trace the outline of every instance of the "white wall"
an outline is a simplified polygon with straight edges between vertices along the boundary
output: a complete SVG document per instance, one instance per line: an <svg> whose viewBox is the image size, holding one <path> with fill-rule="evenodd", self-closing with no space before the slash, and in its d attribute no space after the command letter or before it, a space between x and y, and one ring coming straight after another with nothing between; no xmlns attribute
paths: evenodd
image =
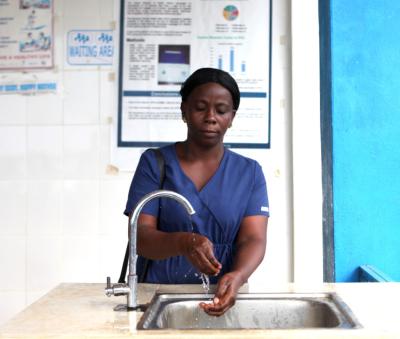
<svg viewBox="0 0 400 339"><path fill-rule="evenodd" d="M319 42L318 0L291 1L291 33L292 41L291 62L292 132L293 193L293 281L306 284L323 282L323 240L322 217L322 183L320 127Z"/></svg>
<svg viewBox="0 0 400 339"><path fill-rule="evenodd" d="M284 1L273 1L272 56L271 121L271 148L267 150L237 150L238 152L258 160L263 168L267 183L271 215L268 227L267 250L264 261L258 269L250 278L250 282L261 282L265 284L293 281L292 266L292 243L293 239L292 224L292 188L291 139L291 104L290 81L291 46L290 31L290 1Z"/></svg>
<svg viewBox="0 0 400 339"><path fill-rule="evenodd" d="M111 119L116 111L115 82L116 61L113 67L72 67L67 65L65 56L67 32L72 29L113 29L118 14L113 0L93 1L55 0L55 71L33 72L38 78L57 81L58 93L33 96L9 95L0 96L0 266L1 270L0 289L0 324L61 282L105 282L107 274L117 279L126 244L126 218L122 213L132 173L110 174L108 167L110 160ZM17 79L25 75L13 72L4 73L0 76Z"/></svg>
<svg viewBox="0 0 400 339"><path fill-rule="evenodd" d="M118 277L126 242L126 220L122 214L132 173L124 171L115 172L109 166L112 162L111 151L115 144L114 129L117 104L116 94L117 58L112 67L70 67L65 62L66 34L71 29L115 29L118 37L118 0L89 1L55 0L55 71L33 73L40 79L54 79L58 86L58 93L38 96L0 96L0 264L1 271L0 288L0 324L47 292L61 282L103 282L108 274L115 281ZM290 0L274 1L273 13L272 129L270 150L238 150L243 154L256 158L262 164L268 183L271 211L266 259L250 280L271 283L294 281L293 242L304 245L306 238L294 239L293 220L299 220L293 211L292 154L291 51ZM136 166L140 149L126 151L126 156L132 156L132 164ZM317 1L301 0L312 7L317 7ZM2 73L2 76L23 76L17 73ZM296 180L309 180L306 172ZM299 123L295 127L298 131L305 127ZM308 86L304 78L302 86Z"/></svg>

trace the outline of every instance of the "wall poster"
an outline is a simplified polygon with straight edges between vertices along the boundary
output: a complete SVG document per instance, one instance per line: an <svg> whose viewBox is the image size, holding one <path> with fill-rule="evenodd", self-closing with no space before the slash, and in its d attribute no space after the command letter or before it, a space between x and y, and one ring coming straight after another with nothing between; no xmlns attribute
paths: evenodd
<svg viewBox="0 0 400 339"><path fill-rule="evenodd" d="M121 6L118 129L118 147L138 147L157 146L185 139L186 131L181 119L179 90L182 83L192 72L201 67L211 67L223 69L231 74L237 80L241 93L241 103L232 127L225 136L225 144L230 147L245 148L270 148L271 38L271 1L259 0L196 0L174 1L147 0L145 1L123 0Z"/></svg>
<svg viewBox="0 0 400 339"><path fill-rule="evenodd" d="M11 69L23 70L27 69L48 68L53 67L53 5L52 0L0 0L0 70Z"/></svg>

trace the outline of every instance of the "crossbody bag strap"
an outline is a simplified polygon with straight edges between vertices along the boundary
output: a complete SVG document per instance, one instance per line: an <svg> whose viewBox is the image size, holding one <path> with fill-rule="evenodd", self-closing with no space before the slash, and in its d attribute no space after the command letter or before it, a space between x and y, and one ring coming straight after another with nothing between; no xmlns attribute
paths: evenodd
<svg viewBox="0 0 400 339"><path fill-rule="evenodd" d="M160 189L162 188L164 183L165 177L165 162L164 157L160 149L156 148L158 149L152 149L155 154L159 170L160 174Z"/></svg>

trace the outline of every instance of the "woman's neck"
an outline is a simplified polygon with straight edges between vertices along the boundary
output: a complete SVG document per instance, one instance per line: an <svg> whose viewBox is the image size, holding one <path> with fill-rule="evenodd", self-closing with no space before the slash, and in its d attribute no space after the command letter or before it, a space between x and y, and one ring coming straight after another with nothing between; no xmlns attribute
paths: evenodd
<svg viewBox="0 0 400 339"><path fill-rule="evenodd" d="M178 153L180 157L187 161L204 160L204 161L211 160L217 160L218 162L222 159L224 152L224 144L219 144L212 147L201 147L187 140L177 144Z"/></svg>

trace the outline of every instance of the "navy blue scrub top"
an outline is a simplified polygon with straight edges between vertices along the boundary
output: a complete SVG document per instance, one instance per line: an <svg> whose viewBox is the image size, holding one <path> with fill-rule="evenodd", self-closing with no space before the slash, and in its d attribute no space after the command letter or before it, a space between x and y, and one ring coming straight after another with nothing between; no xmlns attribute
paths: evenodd
<svg viewBox="0 0 400 339"><path fill-rule="evenodd" d="M210 283L216 283L220 276L230 271L234 255L234 243L239 230L242 219L247 216L260 215L269 216L269 208L266 183L261 167L256 161L233 152L226 148L218 169L205 186L199 192L190 178L186 176L180 166L174 144L160 148L165 160L165 176L163 189L172 190L186 197L193 207L196 213L190 217L182 206L174 200L167 198L153 199L143 207L142 212L159 218L159 230L167 232L194 232L205 236L213 243L215 255L222 265L222 269L218 277L210 277ZM199 273L184 256L176 256L161 260L152 260L145 281L151 283L176 284L201 283ZM154 152L147 150L142 154L130 187L128 199L124 213L128 215L132 212L138 201L147 193L160 189L160 173Z"/></svg>

